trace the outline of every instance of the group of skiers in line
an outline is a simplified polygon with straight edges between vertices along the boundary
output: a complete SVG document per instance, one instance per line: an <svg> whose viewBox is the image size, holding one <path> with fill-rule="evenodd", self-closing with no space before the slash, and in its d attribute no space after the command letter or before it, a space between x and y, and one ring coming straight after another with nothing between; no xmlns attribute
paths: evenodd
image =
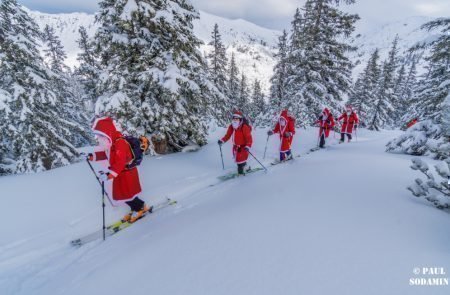
<svg viewBox="0 0 450 295"><path fill-rule="evenodd" d="M250 149L253 143L252 135L251 133L252 129L248 122L240 111L235 111L232 116L232 121L224 137L218 140L218 144L221 145L232 138L232 148L233 156L237 165L238 170L238 174L243 175L245 174L244 168L248 159ZM281 162L289 160L293 158L291 147L295 133L295 119L287 110L283 110L277 119L275 127L267 132L268 136L278 133L280 140L280 155L279 159ZM337 120L342 122L340 133L341 135L340 143L345 142L346 135L349 143L352 139L353 130L358 127L359 119L356 113L349 104L347 105L344 113L339 116ZM335 120L328 108L324 108L318 119L315 123L319 125L319 147L324 148L326 140L335 126Z"/></svg>
<svg viewBox="0 0 450 295"><path fill-rule="evenodd" d="M152 206L148 206L138 195L142 192L137 165L139 164L134 164L137 154L148 149L149 143L145 136L139 139L137 147L131 143L129 139L120 132L111 117L105 117L94 120L92 128L101 150L94 153L88 154L88 161L108 160L108 169L99 173L99 180L104 183L112 181L112 190L109 195L113 205L127 204L130 208L130 212L122 218L124 222L134 222L148 212L152 212ZM233 156L237 165L238 175L245 175L245 168L253 142L252 133L252 128L246 119L240 111L235 111L232 116L232 120L224 137L218 140L218 144L222 145L231 138ZM279 116L274 127L267 132L268 136L278 133L280 140L280 161L286 161L293 158L291 147L295 133L295 119L287 110L283 110ZM329 109L325 108L319 116L316 122L319 127L319 147L324 148L326 139L335 126L335 120ZM359 122L358 117L351 107L347 106L345 112L336 119L342 121L340 142L344 142L346 136L351 142L353 130Z"/></svg>

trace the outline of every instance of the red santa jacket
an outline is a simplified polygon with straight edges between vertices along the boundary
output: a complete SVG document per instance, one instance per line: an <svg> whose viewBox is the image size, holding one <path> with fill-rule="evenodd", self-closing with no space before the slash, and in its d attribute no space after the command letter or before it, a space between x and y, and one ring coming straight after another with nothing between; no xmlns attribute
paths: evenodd
<svg viewBox="0 0 450 295"><path fill-rule="evenodd" d="M330 133L331 129L333 129L335 125L334 117L333 116L330 111L326 108L325 108L319 118L315 123L320 125L319 135L325 134L325 137L328 137Z"/></svg>
<svg viewBox="0 0 450 295"><path fill-rule="evenodd" d="M244 163L247 161L249 154L245 149L245 147L251 147L253 142L251 131L251 127L249 125L241 123L241 125L235 130L232 125L229 126L226 134L221 140L226 143L231 137L233 144L233 153L235 160L237 164Z"/></svg>
<svg viewBox="0 0 450 295"><path fill-rule="evenodd" d="M295 119L289 116L287 110L284 110L281 114L277 123L275 127L272 131L274 132L272 133L279 133L280 138L281 142L280 148L280 152L286 152L290 150L293 139L293 135L295 134ZM287 123L283 126L280 124L283 120ZM286 136L288 131L292 134L290 136Z"/></svg>
<svg viewBox="0 0 450 295"><path fill-rule="evenodd" d="M133 160L133 155L129 144L123 137L121 133L117 131L111 118L106 117L101 119L96 120L93 127L94 133L107 137L110 141L112 143L109 151L95 152L95 161L105 160L109 160L109 172L114 176L112 186L112 197L114 201L123 202L132 200L142 191L139 178L137 167L131 169L127 169L127 165Z"/></svg>
<svg viewBox="0 0 450 295"><path fill-rule="evenodd" d="M346 133L350 134L354 131L353 130L354 125L359 123L359 119L355 112L353 110L350 115L350 117L345 111L338 119L338 121L343 120L343 123L341 129L341 133Z"/></svg>

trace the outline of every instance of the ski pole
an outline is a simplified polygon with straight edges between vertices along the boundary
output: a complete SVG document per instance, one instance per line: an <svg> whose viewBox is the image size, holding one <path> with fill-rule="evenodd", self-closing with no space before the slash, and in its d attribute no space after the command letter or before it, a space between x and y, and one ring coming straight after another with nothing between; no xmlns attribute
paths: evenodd
<svg viewBox="0 0 450 295"><path fill-rule="evenodd" d="M86 159L87 162L90 168L95 176L97 180L100 185L101 186L102 186L102 182L99 178L93 167L90 162L89 159ZM104 193L108 198L109 201L112 206L113 206L113 205L108 195L105 190L105 193Z"/></svg>
<svg viewBox="0 0 450 295"><path fill-rule="evenodd" d="M269 134L267 137L265 149L263 159L265 159L266 155L267 148L269 139Z"/></svg>
<svg viewBox="0 0 450 295"><path fill-rule="evenodd" d="M251 156L263 167L263 168L267 173L267 169L253 154L249 151L248 151Z"/></svg>
<svg viewBox="0 0 450 295"><path fill-rule="evenodd" d="M320 130L324 128L319 127L319 128L319 134L317 143L317 147L319 147L320 143L320 141L323 130Z"/></svg>
<svg viewBox="0 0 450 295"><path fill-rule="evenodd" d="M223 170L225 170L224 164L223 155L221 147L221 145L219 145L220 152L221 156L222 166L223 166Z"/></svg>
<svg viewBox="0 0 450 295"><path fill-rule="evenodd" d="M106 238L105 233L106 228L105 223L105 194L104 181L102 181L102 202L103 218L103 240L105 241Z"/></svg>

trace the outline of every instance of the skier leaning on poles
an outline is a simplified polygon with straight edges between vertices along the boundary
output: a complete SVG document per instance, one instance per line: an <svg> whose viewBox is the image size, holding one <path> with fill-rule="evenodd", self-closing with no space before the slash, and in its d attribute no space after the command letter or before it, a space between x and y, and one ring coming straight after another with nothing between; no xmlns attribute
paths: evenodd
<svg viewBox="0 0 450 295"><path fill-rule="evenodd" d="M280 161L288 160L292 158L291 147L293 139L295 132L295 119L288 114L288 110L283 110L280 115L276 124L273 130L269 130L268 133L269 137L275 133L278 133L280 137Z"/></svg>
<svg viewBox="0 0 450 295"><path fill-rule="evenodd" d="M354 127L356 129L359 122L359 119L356 113L349 104L346 107L346 111L339 117L336 119L339 121L343 120L343 122L341 128L341 136L340 143L343 143L345 140L345 135L347 135L349 143L352 139L352 135Z"/></svg>
<svg viewBox="0 0 450 295"><path fill-rule="evenodd" d="M251 126L247 123L243 115L240 111L235 111L232 116L232 124L228 127L227 132L223 138L217 141L220 146L231 138L233 145L232 150L235 161L237 165L238 175L245 175L244 169L249 156L249 151L252 145L253 141L251 132L252 130Z"/></svg>
<svg viewBox="0 0 450 295"><path fill-rule="evenodd" d="M112 181L112 192L111 196L113 205L119 205L125 203L130 207L131 211L123 219L123 221L135 222L147 212L152 210L152 207L147 206L138 196L142 191L140 183L138 170L136 166L131 167L135 157L131 145L125 138L122 133L117 130L113 120L109 117L103 117L95 120L92 128L96 138L103 151L96 152L88 155L88 161L98 161L107 160L109 165L108 170L100 172L99 178L106 183L108 181ZM140 148L143 153L148 147L148 140L139 139L141 144Z"/></svg>
<svg viewBox="0 0 450 295"><path fill-rule="evenodd" d="M324 108L322 112L319 116L317 122L316 120L315 124L319 124L320 129L319 130L319 146L320 148L324 148L326 140L329 136L330 132L334 127L335 126L335 122L333 116L329 110L328 108Z"/></svg>

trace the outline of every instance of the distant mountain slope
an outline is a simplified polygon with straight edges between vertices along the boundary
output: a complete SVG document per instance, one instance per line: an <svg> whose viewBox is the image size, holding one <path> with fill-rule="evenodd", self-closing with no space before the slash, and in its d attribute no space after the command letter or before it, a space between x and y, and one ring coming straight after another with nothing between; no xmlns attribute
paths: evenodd
<svg viewBox="0 0 450 295"><path fill-rule="evenodd" d="M214 24L217 23L229 56L234 52L236 56L238 66L248 77L251 84L256 79L262 81L267 94L270 84L270 80L276 60L274 56L277 49L277 41L280 31L267 29L242 19L232 20L200 11L200 20L194 21L194 30L198 38L204 42L200 49L205 54L211 49L207 44L211 39L211 34ZM361 20L361 30L357 29L352 40L352 44L358 47L358 51L351 55L351 59L357 64L353 73L354 79L361 72L374 49L379 48L382 59L386 56L394 38L398 34L400 38L399 47L400 53L404 53L412 46L418 43L435 38L437 34L420 30L420 26L434 18L417 16L408 18L380 26L371 26ZM47 24L55 28L66 49L68 57L66 61L69 66L73 67L78 64L76 57L79 50L76 41L79 37L78 32L79 25L86 26L89 35L93 36L98 26L93 15L82 13L58 14L48 14L35 11L28 11L42 28Z"/></svg>

